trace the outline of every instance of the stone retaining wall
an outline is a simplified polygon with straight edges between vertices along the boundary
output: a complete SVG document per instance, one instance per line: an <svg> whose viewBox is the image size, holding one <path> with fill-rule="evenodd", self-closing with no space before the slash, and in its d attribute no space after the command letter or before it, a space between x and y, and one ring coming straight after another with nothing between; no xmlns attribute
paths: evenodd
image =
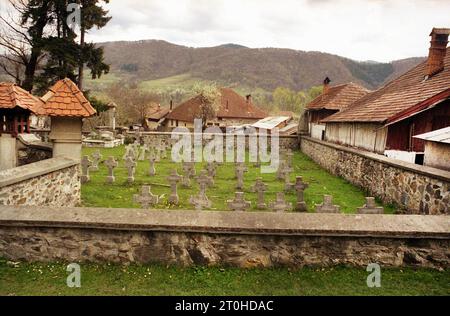
<svg viewBox="0 0 450 316"><path fill-rule="evenodd" d="M442 170L404 162L376 154L334 144L302 136L300 141L301 151L307 155L317 163L333 174L339 176L368 191L368 194L379 198L385 203L391 203L397 205L402 212L413 214L450 214L450 172Z"/></svg>
<svg viewBox="0 0 450 316"><path fill-rule="evenodd" d="M26 207L0 207L0 256L11 260L44 261L64 260L71 262L82 262L153 263L183 265L228 265L241 267L304 266L324 266L343 265L366 266L370 263L377 263L383 266L415 266L437 268L448 268L450 263L450 224L448 216L390 215L363 215L245 212L168 211L120 209L66 208L62 209L41 207L29 211Z"/></svg>
<svg viewBox="0 0 450 316"><path fill-rule="evenodd" d="M79 162L67 158L59 157L45 160L6 170L0 172L0 205L40 205L63 206L77 206L80 202L80 193L81 185L79 177Z"/></svg>
<svg viewBox="0 0 450 316"><path fill-rule="evenodd" d="M149 142L153 139L161 139L163 143L165 143L168 145L172 144L173 141L171 139L172 133L168 132L141 132L140 134L143 143ZM291 136L283 135L279 137L279 142L280 148L285 149L289 148L294 150L299 148L298 136ZM209 142L208 136L218 135L216 134L208 134L204 133L206 134L201 134L204 136L203 141L203 145ZM268 147L270 150L271 139L270 135L268 135ZM136 133L131 132L127 134L132 137L136 137ZM226 134L218 134L224 137L224 147L225 145L225 138ZM248 135L246 138L246 146L248 149ZM178 135L186 135L183 133L173 133ZM190 134L193 140L194 134Z"/></svg>

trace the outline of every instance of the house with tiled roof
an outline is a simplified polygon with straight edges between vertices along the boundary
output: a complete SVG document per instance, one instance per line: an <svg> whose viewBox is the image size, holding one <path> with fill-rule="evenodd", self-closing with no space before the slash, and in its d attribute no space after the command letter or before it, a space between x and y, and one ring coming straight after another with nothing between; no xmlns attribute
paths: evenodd
<svg viewBox="0 0 450 316"><path fill-rule="evenodd" d="M251 95L247 95L245 98L241 96L233 90L229 88L220 88L220 102L215 118L206 123L209 126L217 126L224 128L227 126L243 124L251 124L263 118L267 117L267 113L255 105L252 101ZM165 120L167 129L170 130L179 126L193 129L194 119L200 117L201 106L206 102L201 95L198 95L182 103L169 112Z"/></svg>
<svg viewBox="0 0 450 316"><path fill-rule="evenodd" d="M168 107L163 107L162 108L160 104L152 104L145 110L145 114L144 123L143 125L145 129L146 130L150 131L154 131L158 130L164 126L164 124L166 117L169 113L172 108L172 101L170 101L170 106Z"/></svg>
<svg viewBox="0 0 450 316"><path fill-rule="evenodd" d="M18 163L17 150L18 146L16 137L21 134L30 132L30 115L37 114L43 104L41 100L26 91L15 84L11 83L0 83L0 166L0 170L3 170L15 167Z"/></svg>
<svg viewBox="0 0 450 316"><path fill-rule="evenodd" d="M345 145L357 147L407 161L420 163L423 161L424 141L413 136L450 126L450 50L447 46L450 29L440 28L434 28L431 33L431 42L428 59L379 89L364 96L355 102L348 108L320 121L326 124L325 139L329 141Z"/></svg>
<svg viewBox="0 0 450 316"><path fill-rule="evenodd" d="M334 86L330 86L331 81L327 76L323 82L323 90L321 94L309 103L306 105L303 119L308 121L308 133L314 138L323 139L323 135L325 130L325 125L319 122L327 117L339 112L345 109L358 99L367 94L369 90L357 84L351 82Z"/></svg>

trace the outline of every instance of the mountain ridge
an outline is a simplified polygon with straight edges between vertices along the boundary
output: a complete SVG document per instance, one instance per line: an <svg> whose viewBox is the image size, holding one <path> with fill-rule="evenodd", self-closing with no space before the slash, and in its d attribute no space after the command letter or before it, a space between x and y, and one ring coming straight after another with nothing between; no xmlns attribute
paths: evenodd
<svg viewBox="0 0 450 316"><path fill-rule="evenodd" d="M231 43L210 47L191 47L175 44L162 40L154 40L150 39L137 41L120 41L96 43L104 48L106 62L111 63L111 71L139 80L153 80L188 73L199 79L217 81L223 84L232 85L243 85L251 87L259 87L269 90L273 90L277 87L282 86L297 90L307 89L312 86L320 85L323 79L327 76L331 78L333 84L354 82L372 90L381 86L387 81L393 79L424 60L424 57L413 57L386 63L371 61L357 61L344 57L324 52L295 50L286 48L249 48L235 43Z"/></svg>

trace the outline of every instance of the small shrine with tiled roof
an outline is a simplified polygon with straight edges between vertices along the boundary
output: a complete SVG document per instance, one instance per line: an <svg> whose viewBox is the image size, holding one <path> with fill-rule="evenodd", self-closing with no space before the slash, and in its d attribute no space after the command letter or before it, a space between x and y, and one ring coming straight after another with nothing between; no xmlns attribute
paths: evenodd
<svg viewBox="0 0 450 316"><path fill-rule="evenodd" d="M40 114L50 116L51 118L51 129L50 138L53 143L53 156L65 156L79 160L81 156L82 134L82 119L96 114L96 110L92 107L90 103L76 85L76 84L67 78L56 82L41 99L44 103L40 110Z"/></svg>
<svg viewBox="0 0 450 316"><path fill-rule="evenodd" d="M17 143L16 138L19 134L28 133L30 132L30 114L36 114L43 103L39 98L35 97L14 83L0 83L0 166L0 170L16 167L18 159L17 156Z"/></svg>

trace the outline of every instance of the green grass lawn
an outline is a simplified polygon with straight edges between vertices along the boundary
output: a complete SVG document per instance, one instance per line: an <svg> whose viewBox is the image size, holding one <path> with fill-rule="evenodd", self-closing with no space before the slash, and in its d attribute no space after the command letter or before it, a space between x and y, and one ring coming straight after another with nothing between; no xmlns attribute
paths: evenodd
<svg viewBox="0 0 450 316"><path fill-rule="evenodd" d="M147 265L140 266L136 265L124 266L108 264L81 264L81 288L69 288L66 284L68 273L64 263L19 263L15 265L0 259L0 295L450 295L450 273L424 269L381 269L381 288L367 288L366 280L369 273L363 268L336 267L332 268L311 268L291 269L283 268L261 269L250 269L207 267L182 268L169 266Z"/></svg>
<svg viewBox="0 0 450 316"><path fill-rule="evenodd" d="M170 190L167 186L166 178L169 174L171 169L177 168L179 174L182 174L181 163L173 163L170 159L170 150L168 154L168 159L156 163L156 176L151 177L147 175L149 165L148 161L139 161L136 170L135 183L131 185L127 184L127 172L122 159L124 152L124 146L111 149L100 149L104 160L113 155L119 161L119 166L115 169L116 183L111 185L105 183L108 169L101 163L99 171L90 173L91 181L82 185L82 206L99 207L140 207L133 202L132 195L138 193L143 184L151 184L152 192L161 196L160 202L156 208L185 209L193 209L188 202L190 196L198 193L198 186L194 180L192 188L183 188L179 185L178 192L180 200L180 206L172 206L167 204L167 198ZM309 211L313 211L315 204L322 202L324 194L331 194L334 198L334 203L341 206L341 210L346 213L354 213L356 209L364 204L365 192L340 178L330 174L315 163L305 155L296 150L293 160L294 171L291 175L291 182L295 182L295 175L301 175L310 186L305 192L305 198ZM212 210L227 210L226 200L233 199L235 190L236 181L234 177L234 163L225 163L218 167L214 186L207 190L207 195L213 203ZM253 163L247 163L248 171L244 176L245 192L245 198L252 202L252 211L256 204L256 193L251 192L250 188L254 184L257 177L261 176L269 188L265 195L267 203L275 199L276 192L282 191L284 187L284 182L278 181L275 174L260 174L260 168L253 167ZM288 201L295 203L296 199L295 191L285 195ZM83 148L83 155L90 155L98 149L95 148ZM204 168L205 163L197 163L196 168L197 172ZM385 206L385 212L391 214L394 210L392 206Z"/></svg>

